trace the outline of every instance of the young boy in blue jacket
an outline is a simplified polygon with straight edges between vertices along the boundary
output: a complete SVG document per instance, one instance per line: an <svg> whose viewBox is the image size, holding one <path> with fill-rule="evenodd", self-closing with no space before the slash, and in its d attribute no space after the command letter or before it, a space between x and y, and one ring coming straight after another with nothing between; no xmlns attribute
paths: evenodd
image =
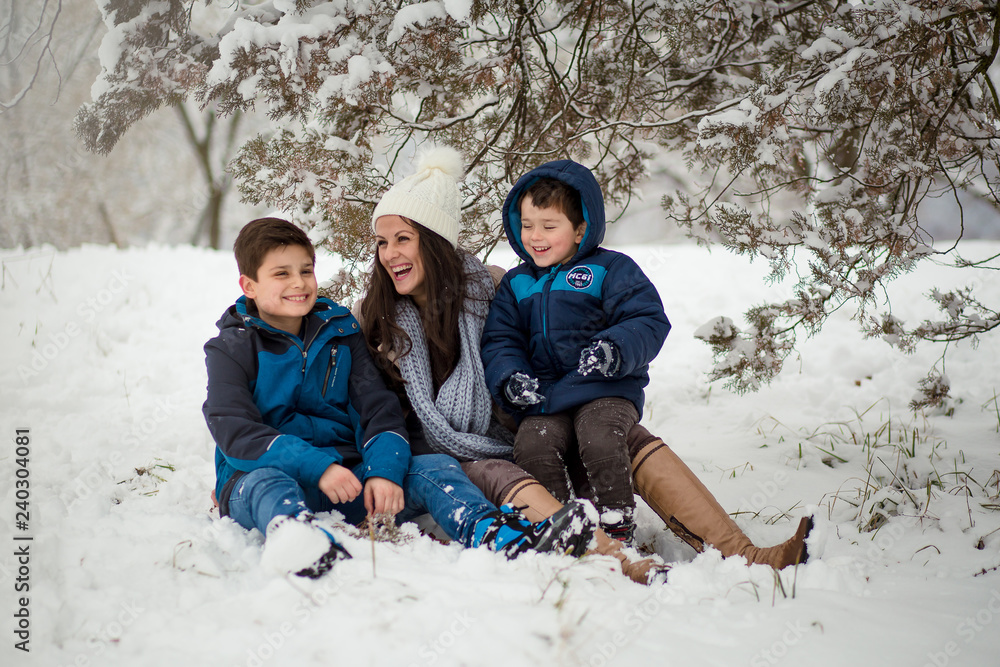
<svg viewBox="0 0 1000 667"><path fill-rule="evenodd" d="M520 420L514 448L515 462L538 479L558 499L566 503L573 492L569 471L582 465L587 477L577 483L576 494L590 496L601 514L601 526L610 535L627 542L632 539L634 502L626 435L641 416L649 363L658 353L670 329L658 292L635 262L626 255L600 247L606 229L602 190L590 170L574 161L564 160L547 163L521 177L507 196L502 211L505 234L523 263L507 273L497 290L483 333L482 349L486 378L496 401Z"/></svg>
<svg viewBox="0 0 1000 667"><path fill-rule="evenodd" d="M351 557L314 513L337 509L353 524L363 519L366 513L399 515L399 521L428 512L450 537L469 547L483 544L512 558L527 549L583 552L593 530L581 505L569 506L546 522L532 525L511 510L498 511L468 479L453 458L437 454L411 457L402 411L396 394L387 389L369 354L358 323L346 308L317 295L314 248L303 231L283 219L262 218L245 225L234 245L243 295L219 320L220 333L205 345L209 393L202 409L216 444L216 494L222 516L229 516L246 529L256 528L267 536L262 561L282 571L315 578L329 570L337 560Z"/></svg>

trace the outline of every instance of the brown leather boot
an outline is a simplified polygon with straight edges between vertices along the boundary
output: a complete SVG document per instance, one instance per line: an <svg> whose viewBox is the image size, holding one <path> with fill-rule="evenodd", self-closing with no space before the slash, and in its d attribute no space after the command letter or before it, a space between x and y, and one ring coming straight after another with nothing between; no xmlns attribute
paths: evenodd
<svg viewBox="0 0 1000 667"><path fill-rule="evenodd" d="M594 534L596 541L596 546L593 551L602 555L611 556L618 560L623 574L631 580L644 585L655 583L666 583L666 575L669 569L669 565L657 562L650 558L634 559L625 553L623 543L619 540L611 538L602 529L597 529Z"/></svg>
<svg viewBox="0 0 1000 667"><path fill-rule="evenodd" d="M543 485L533 478L529 478L514 486L502 503L512 506L521 512L527 520L533 523L539 522L549 517L563 507L562 503L549 493Z"/></svg>
<svg viewBox="0 0 1000 667"><path fill-rule="evenodd" d="M633 559L626 554L620 541L611 538L600 529L595 531L596 547L587 553L598 553L616 558L619 562L623 574L633 581L645 585L656 582L665 582L668 566L648 558L642 559ZM556 499L537 480L531 479L515 486L504 500L504 504L509 504L521 511L525 518L534 523L543 520L562 508L562 504Z"/></svg>
<svg viewBox="0 0 1000 667"><path fill-rule="evenodd" d="M764 548L755 546L690 469L670 448L658 438L642 447L632 461L633 478L636 491L678 537L700 552L709 544L719 550L723 556L742 555L751 563L769 564L776 569L805 562L808 557L805 540L812 528L812 517L803 518L792 538L781 544Z"/></svg>

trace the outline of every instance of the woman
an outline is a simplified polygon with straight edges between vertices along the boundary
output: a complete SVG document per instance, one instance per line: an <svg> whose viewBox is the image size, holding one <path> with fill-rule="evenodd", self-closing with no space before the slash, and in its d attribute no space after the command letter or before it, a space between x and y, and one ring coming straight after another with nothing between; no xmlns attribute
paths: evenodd
<svg viewBox="0 0 1000 667"><path fill-rule="evenodd" d="M447 453L457 458L472 481L497 505L510 504L522 509L529 521L544 519L562 506L540 483L511 462L513 440L508 419L494 406L485 382L479 347L484 322L502 269L492 273L477 259L457 247L461 201L457 182L462 176L461 155L449 148L435 148L421 156L416 172L388 190L374 209L372 220L377 252L363 301L355 309L376 363L407 409L413 453ZM750 562L770 564L777 569L806 561L805 539L813 523L804 517L793 537L780 545L759 549L748 539L694 474L662 441L637 424L628 435L634 489L680 538L699 551L711 544L726 556L740 554ZM622 544L597 531L597 552L618 558L627 576L643 583L662 576L663 569L650 560L631 561L622 550ZM604 228L592 232L603 236Z"/></svg>

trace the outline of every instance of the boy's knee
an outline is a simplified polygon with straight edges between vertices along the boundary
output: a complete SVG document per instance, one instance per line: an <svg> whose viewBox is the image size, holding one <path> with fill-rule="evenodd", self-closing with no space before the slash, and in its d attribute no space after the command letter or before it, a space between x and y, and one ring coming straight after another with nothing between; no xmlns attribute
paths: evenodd
<svg viewBox="0 0 1000 667"><path fill-rule="evenodd" d="M283 482L287 480L295 481L294 479L286 473L276 468L266 467L262 467L248 472L243 475L241 482L245 483L250 482L254 483L267 482Z"/></svg>
<svg viewBox="0 0 1000 667"><path fill-rule="evenodd" d="M526 419L519 429L515 439L514 452L515 461L528 459L539 455L550 456L556 455L562 457L568 449L572 434L571 425L565 425L555 421L535 420L530 423Z"/></svg>
<svg viewBox="0 0 1000 667"><path fill-rule="evenodd" d="M578 432L591 424L602 424L607 428L623 431L623 435L628 433L638 420L638 413L634 404L629 400L616 397L607 397L596 399L580 407L575 416L575 427Z"/></svg>
<svg viewBox="0 0 1000 667"><path fill-rule="evenodd" d="M298 486L298 482L286 473L276 468L258 468L243 475L236 483L234 495L246 496L252 493L266 492L278 488Z"/></svg>
<svg viewBox="0 0 1000 667"><path fill-rule="evenodd" d="M520 465L522 462L529 461L538 457L563 459L567 450L566 442L555 438L548 439L544 438L530 438L532 439L519 440L515 445L514 452L514 462Z"/></svg>

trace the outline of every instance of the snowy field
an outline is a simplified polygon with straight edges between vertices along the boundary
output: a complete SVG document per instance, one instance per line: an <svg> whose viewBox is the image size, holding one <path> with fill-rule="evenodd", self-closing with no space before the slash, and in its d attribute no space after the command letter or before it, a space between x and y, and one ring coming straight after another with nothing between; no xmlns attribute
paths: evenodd
<svg viewBox="0 0 1000 667"><path fill-rule="evenodd" d="M280 666L345 665L545 665L892 666L997 665L1000 657L1000 337L950 347L946 368L956 401L946 410L915 415L906 408L918 382L944 350L927 344L908 357L880 342L862 340L847 312L838 313L820 335L803 343L778 381L758 394L739 397L705 381L711 351L691 333L717 314L738 318L745 308L789 287L761 283L764 267L689 245L621 247L634 256L659 288L674 328L653 368L644 423L674 447L755 540L762 546L784 540L804 513L815 512L818 528L810 546L819 557L782 575L712 551L697 556L670 536L649 509L641 506L639 538L673 565L668 584L651 589L627 581L606 559L529 555L511 563L489 552L438 543L412 529L403 545L344 538L354 557L317 582L290 581L260 568L262 538L216 516L210 501L213 444L200 412L206 385L202 348L222 311L239 295L232 253L180 248L1 251L0 406L5 446L0 451L0 580L4 631L0 665ZM893 311L902 318L932 316L922 297L931 287L977 283L987 304L1000 302L1000 274L950 270L925 262L920 271L892 284ZM15 480L30 480L27 530L17 529ZM16 429L28 429L30 460L17 462ZM964 251L971 258L996 254L1000 244L986 241ZM19 622L28 627L30 654L15 650ZM320 276L333 269L321 259Z"/></svg>

